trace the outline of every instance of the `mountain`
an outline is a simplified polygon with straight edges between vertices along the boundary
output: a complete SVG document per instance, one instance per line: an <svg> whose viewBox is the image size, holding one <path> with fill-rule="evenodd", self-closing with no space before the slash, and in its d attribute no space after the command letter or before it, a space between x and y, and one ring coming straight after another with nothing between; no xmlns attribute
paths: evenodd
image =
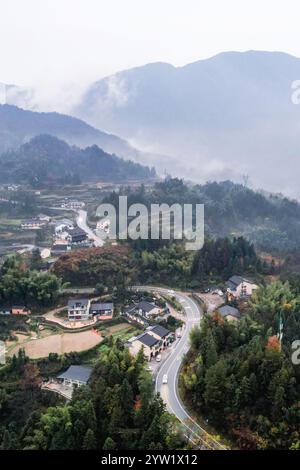
<svg viewBox="0 0 300 470"><path fill-rule="evenodd" d="M144 180L154 178L156 175L154 170L131 161L126 161L114 155L107 154L101 149L95 145L82 149L75 146L71 146L55 137L48 135L41 135L33 138L30 142L23 145L17 150L4 153L0 156L0 182L28 183L35 187L43 187L52 184L77 184L81 181L104 180L117 181Z"/></svg>
<svg viewBox="0 0 300 470"><path fill-rule="evenodd" d="M73 113L93 124L113 132L135 143L139 148L174 156L179 169L172 163L172 171L191 179L202 181L212 178L241 180L242 175L248 175L254 186L274 191L283 191L290 195L300 196L298 188L300 130L300 107L292 103L292 82L300 78L300 59L284 53L276 52L250 51L244 53L236 52L225 52L206 60L201 60L183 67L177 67L164 63L154 63L121 72L98 81L89 88Z"/></svg>
<svg viewBox="0 0 300 470"><path fill-rule="evenodd" d="M0 105L0 154L9 149L15 149L27 142L34 137L41 134L49 134L64 140L69 143L82 147L90 146L95 144L107 152L131 159L138 161L144 157L140 151L132 147L124 140L114 135L106 133L92 127L81 120L70 116L52 112L48 113L36 112L25 110L9 104ZM18 95L16 90L15 97L16 101ZM13 100L13 94L9 95ZM20 88L15 87L17 91Z"/></svg>

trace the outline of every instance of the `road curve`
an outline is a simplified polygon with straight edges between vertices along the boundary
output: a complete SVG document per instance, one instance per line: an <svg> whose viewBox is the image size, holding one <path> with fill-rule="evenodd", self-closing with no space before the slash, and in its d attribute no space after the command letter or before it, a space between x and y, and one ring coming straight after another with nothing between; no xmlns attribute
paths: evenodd
<svg viewBox="0 0 300 470"><path fill-rule="evenodd" d="M183 329L182 336L176 345L172 348L168 357L162 364L156 377L155 388L156 392L160 394L166 405L169 412L175 415L184 426L187 436L191 442L197 441L200 448L213 450L226 449L221 444L210 435L192 418L184 407L178 394L178 381L180 369L184 355L189 351L189 338L192 328L200 324L202 313L198 304L190 297L185 293L149 286L135 286L134 289L139 290L145 290L174 296L178 302L180 302L186 314L185 328ZM168 378L168 383L163 385L162 380L165 374Z"/></svg>
<svg viewBox="0 0 300 470"><path fill-rule="evenodd" d="M87 234L89 238L93 240L96 247L100 247L104 245L104 241L98 236L96 234L88 225L87 222L87 212L84 210L79 210L77 213L76 221L79 228L81 228Z"/></svg>

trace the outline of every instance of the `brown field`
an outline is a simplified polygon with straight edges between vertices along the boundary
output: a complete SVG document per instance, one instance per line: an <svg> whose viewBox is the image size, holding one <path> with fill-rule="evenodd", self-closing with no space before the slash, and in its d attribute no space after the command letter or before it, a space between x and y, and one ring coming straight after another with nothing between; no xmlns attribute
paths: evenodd
<svg viewBox="0 0 300 470"><path fill-rule="evenodd" d="M17 353L21 347L25 349L26 355L33 359L47 357L51 352L59 354L74 352L78 352L90 349L91 348L102 342L103 338L98 333L93 330L89 330L78 333L69 333L57 334L34 340L29 341L22 345L18 345L9 352L10 356Z"/></svg>
<svg viewBox="0 0 300 470"><path fill-rule="evenodd" d="M107 331L111 334L124 330L126 330L133 327L130 324L126 323L120 323L107 328Z"/></svg>

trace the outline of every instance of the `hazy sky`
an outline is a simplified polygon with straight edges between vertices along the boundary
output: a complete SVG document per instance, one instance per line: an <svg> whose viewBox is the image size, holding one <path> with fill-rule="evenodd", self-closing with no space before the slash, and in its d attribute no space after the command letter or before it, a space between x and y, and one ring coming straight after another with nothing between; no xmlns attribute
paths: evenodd
<svg viewBox="0 0 300 470"><path fill-rule="evenodd" d="M85 83L126 68L154 61L164 61L177 65L182 65L199 59L208 57L224 50L244 50L253 49L286 51L300 57L300 42L299 38L300 0L99 0L0 0L0 49L1 55L0 82L28 85L54 86L71 83Z"/></svg>

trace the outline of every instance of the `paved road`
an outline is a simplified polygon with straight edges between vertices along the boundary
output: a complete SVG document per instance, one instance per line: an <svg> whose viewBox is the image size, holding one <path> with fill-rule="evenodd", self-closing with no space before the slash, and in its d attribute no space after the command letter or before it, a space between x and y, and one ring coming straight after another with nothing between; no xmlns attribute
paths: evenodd
<svg viewBox="0 0 300 470"><path fill-rule="evenodd" d="M210 435L192 418L184 407L179 397L177 387L180 368L184 355L189 351L189 336L193 327L200 324L201 317L202 313L197 303L190 297L184 293L161 288L146 286L138 287L137 285L136 289L152 291L160 293L174 296L178 302L180 302L186 314L185 327L182 333L182 337L171 351L170 354L162 364L156 377L155 390L159 392L167 407L168 411L176 415L183 425L186 433L186 437L196 446L200 448L216 450L226 449ZM167 375L168 383L163 385L162 381L164 375Z"/></svg>
<svg viewBox="0 0 300 470"><path fill-rule="evenodd" d="M78 210L76 220L78 227L85 231L89 238L93 240L96 247L100 247L104 245L104 241L98 236L96 234L87 224L87 211L83 210Z"/></svg>

